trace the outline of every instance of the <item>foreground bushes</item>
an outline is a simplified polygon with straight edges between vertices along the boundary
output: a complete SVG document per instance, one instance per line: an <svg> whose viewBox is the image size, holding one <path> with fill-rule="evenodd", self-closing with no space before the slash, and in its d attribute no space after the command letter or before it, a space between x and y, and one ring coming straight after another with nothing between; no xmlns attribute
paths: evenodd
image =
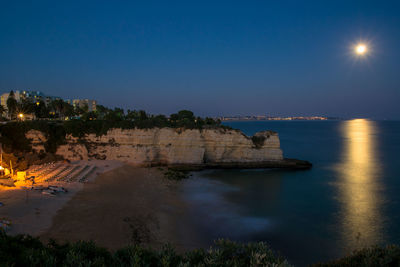
<svg viewBox="0 0 400 267"><path fill-rule="evenodd" d="M42 243L36 238L28 236L18 236L12 237L2 233L0 235L0 265L3 266L290 266L286 260L272 252L265 243L260 243L238 244L234 242L224 240L220 240L215 243L215 246L206 251L202 249L190 251L184 254L177 254L171 245L167 245L159 251L154 250L138 246L132 246L126 247L117 251L113 254L103 248L98 247L92 242L79 242L71 244L59 245L53 241L46 245Z"/></svg>
<svg viewBox="0 0 400 267"><path fill-rule="evenodd" d="M0 232L0 266L291 266L286 260L275 253L263 242L255 243L241 244L222 239L215 242L214 246L207 250L199 249L182 254L176 253L172 246L166 245L159 251L135 245L126 247L112 253L105 249L97 246L92 242L86 242L82 241L60 245L51 240L46 246L39 239L28 236L7 236L4 232ZM311 266L400 266L400 247L392 245L385 247L372 247L357 251L348 256L331 262L315 264Z"/></svg>
<svg viewBox="0 0 400 267"><path fill-rule="evenodd" d="M400 247L395 245L389 245L391 246L381 247L376 246L359 250L354 252L348 256L326 263L320 263L312 265L314 267L329 267L352 266L394 266L400 266Z"/></svg>

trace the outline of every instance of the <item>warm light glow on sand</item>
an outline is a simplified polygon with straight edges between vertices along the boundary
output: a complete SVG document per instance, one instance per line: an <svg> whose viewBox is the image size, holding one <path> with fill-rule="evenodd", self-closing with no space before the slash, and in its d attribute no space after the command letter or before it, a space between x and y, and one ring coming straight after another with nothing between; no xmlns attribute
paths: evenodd
<svg viewBox="0 0 400 267"><path fill-rule="evenodd" d="M367 53L367 49L368 50L366 45L364 44L359 44L355 47L355 51L357 55L363 55Z"/></svg>

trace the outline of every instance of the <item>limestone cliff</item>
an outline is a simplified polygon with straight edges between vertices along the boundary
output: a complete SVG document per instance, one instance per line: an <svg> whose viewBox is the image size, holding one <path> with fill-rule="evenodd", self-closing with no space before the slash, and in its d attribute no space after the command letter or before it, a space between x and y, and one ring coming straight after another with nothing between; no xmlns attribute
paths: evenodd
<svg viewBox="0 0 400 267"><path fill-rule="evenodd" d="M56 154L60 155L69 160L88 159L94 158L99 159L119 160L139 165L150 164L180 165L208 165L246 163L275 162L283 160L278 134L271 131L258 132L252 139L237 130L215 129L192 129L154 128L152 129L131 129L127 130L115 129L108 131L106 135L98 136L90 134L81 139L66 135L66 143L58 147ZM43 148L44 136L40 132L31 130L26 136L31 139L32 148L37 151Z"/></svg>
<svg viewBox="0 0 400 267"><path fill-rule="evenodd" d="M45 152L45 148L44 144L47 140L47 139L43 133L39 131L35 130L29 130L25 135L27 139L28 139L31 141L32 149L33 151L38 153L41 152Z"/></svg>

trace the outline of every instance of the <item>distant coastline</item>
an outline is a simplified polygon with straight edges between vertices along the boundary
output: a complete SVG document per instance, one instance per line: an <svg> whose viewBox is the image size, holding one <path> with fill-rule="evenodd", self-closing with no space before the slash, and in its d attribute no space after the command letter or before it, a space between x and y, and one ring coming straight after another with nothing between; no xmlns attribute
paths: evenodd
<svg viewBox="0 0 400 267"><path fill-rule="evenodd" d="M246 116L223 116L215 118L218 119L222 121L316 121L335 120L344 120L341 118L336 117L314 116L298 116L276 117L272 116L256 115L250 115Z"/></svg>

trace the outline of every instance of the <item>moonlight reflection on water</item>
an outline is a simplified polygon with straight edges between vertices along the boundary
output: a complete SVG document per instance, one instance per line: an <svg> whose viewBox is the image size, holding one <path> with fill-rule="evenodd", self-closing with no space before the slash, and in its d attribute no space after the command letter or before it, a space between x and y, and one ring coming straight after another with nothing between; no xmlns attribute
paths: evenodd
<svg viewBox="0 0 400 267"><path fill-rule="evenodd" d="M380 243L383 238L382 234L383 216L381 212L383 201L381 180L380 177L380 166L377 160L378 154L375 143L375 135L377 130L373 121L362 119L357 119L344 122L342 128L342 132L345 139L343 154L343 163L339 165L338 169L341 178L339 182L340 199L342 206L342 210L341 215L343 231L343 238L346 242L349 248L361 247Z"/></svg>
<svg viewBox="0 0 400 267"><path fill-rule="evenodd" d="M193 220L204 242L205 247L212 245L212 240L222 237L244 242L255 241L265 241L273 248L289 259L291 263L301 266L314 262L324 261L343 256L355 249L371 245L399 244L400 231L398 226L400 222L400 179L400 161L398 154L400 147L400 122L361 120L345 121L279 121L231 122L227 125L240 129L250 136L259 131L270 129L279 133L284 156L290 158L306 159L313 163L313 169L305 171L273 170L221 170L196 173L193 178L184 182L184 197L193 212Z"/></svg>

